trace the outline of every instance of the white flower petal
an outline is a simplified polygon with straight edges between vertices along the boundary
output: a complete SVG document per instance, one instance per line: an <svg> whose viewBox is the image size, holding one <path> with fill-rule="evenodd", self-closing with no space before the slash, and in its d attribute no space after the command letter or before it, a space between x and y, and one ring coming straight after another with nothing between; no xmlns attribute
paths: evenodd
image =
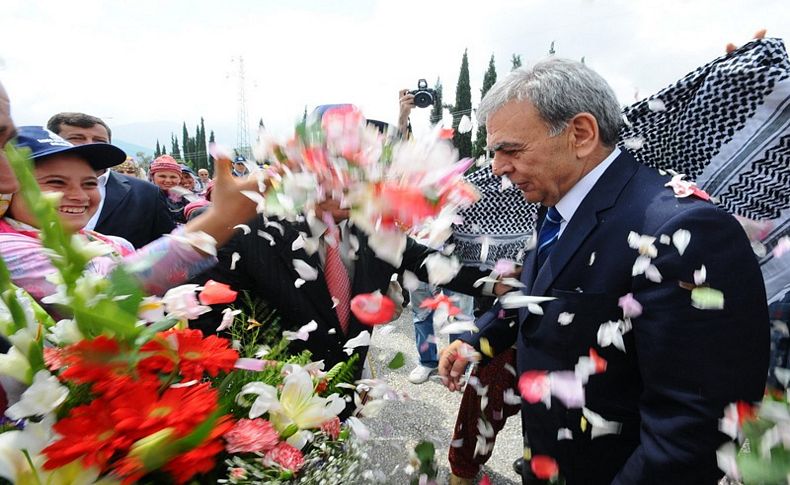
<svg viewBox="0 0 790 485"><path fill-rule="evenodd" d="M240 229L242 230L244 235L247 235L251 233L251 230L249 226L245 224L239 224L235 226L234 225L234 229Z"/></svg>
<svg viewBox="0 0 790 485"><path fill-rule="evenodd" d="M689 231L684 229L678 229L672 236L672 241L673 245L677 248L678 252L681 256L684 254L685 250L689 243L691 238L691 235Z"/></svg>

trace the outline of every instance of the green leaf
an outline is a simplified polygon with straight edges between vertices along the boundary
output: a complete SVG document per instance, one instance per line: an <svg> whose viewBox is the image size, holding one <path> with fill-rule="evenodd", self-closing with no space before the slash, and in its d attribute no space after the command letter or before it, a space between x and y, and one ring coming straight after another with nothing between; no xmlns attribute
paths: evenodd
<svg viewBox="0 0 790 485"><path fill-rule="evenodd" d="M435 456L435 447L433 443L429 441L422 441L416 445L414 450L417 457L420 461L422 463L433 461Z"/></svg>
<svg viewBox="0 0 790 485"><path fill-rule="evenodd" d="M110 274L109 279L111 283L110 294L113 297L124 297L116 300L118 307L122 310L131 315L136 319L139 306L143 298L143 293L140 287L139 281L133 276L121 265L115 268Z"/></svg>
<svg viewBox="0 0 790 485"><path fill-rule="evenodd" d="M393 359L388 363L388 368L395 370L400 368L405 365L405 355L401 352L397 352Z"/></svg>
<svg viewBox="0 0 790 485"><path fill-rule="evenodd" d="M171 318L167 318L153 323L145 328L135 340L135 346L142 346L153 338L157 333L168 330L178 324L179 320Z"/></svg>
<svg viewBox="0 0 790 485"><path fill-rule="evenodd" d="M108 330L120 340L126 341L133 340L144 330L136 325L137 321L136 317L123 311L113 302L105 299L98 302L90 308L78 301L73 305L74 317L80 331L88 338L96 337Z"/></svg>

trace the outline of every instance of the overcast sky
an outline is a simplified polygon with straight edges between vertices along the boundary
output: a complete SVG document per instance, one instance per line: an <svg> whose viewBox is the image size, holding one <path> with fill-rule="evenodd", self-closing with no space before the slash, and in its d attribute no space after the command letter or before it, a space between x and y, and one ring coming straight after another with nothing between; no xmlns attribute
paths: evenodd
<svg viewBox="0 0 790 485"><path fill-rule="evenodd" d="M627 0L343 1L252 1L146 0L124 1L80 0L59 1L3 0L0 21L0 78L11 95L13 116L18 125L41 124L58 111L82 111L104 118L123 140L152 147L156 136L168 140L171 129L180 137L182 120L192 131L202 115L224 144L235 145L238 110L238 56L243 56L246 75L246 103L251 133L260 117L274 134L286 136L303 111L319 104L351 102L360 106L368 117L393 122L397 116L397 90L416 87L417 78L426 78L431 86L440 77L445 87L445 101L452 103L463 51L468 48L473 102L478 105L483 74L493 53L500 77L509 71L511 55L519 54L526 65L546 55L552 40L559 57L582 58L609 80L624 105L654 92L722 53L727 42L742 44L759 28L767 27L769 35L788 39L790 32L790 8L788 0L673 0L651 1ZM428 109L416 110L411 118L418 129L427 125Z"/></svg>

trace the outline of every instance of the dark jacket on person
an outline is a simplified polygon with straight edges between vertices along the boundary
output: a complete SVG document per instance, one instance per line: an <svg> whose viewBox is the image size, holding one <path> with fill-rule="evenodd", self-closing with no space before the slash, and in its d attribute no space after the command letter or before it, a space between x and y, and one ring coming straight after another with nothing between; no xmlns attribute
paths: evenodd
<svg viewBox="0 0 790 485"><path fill-rule="evenodd" d="M165 234L171 233L175 226L168 212L167 206L163 195L158 187L149 182L110 171L105 188L105 195L103 207L96 225L95 230L102 234L122 237L130 242L136 248L142 247Z"/></svg>

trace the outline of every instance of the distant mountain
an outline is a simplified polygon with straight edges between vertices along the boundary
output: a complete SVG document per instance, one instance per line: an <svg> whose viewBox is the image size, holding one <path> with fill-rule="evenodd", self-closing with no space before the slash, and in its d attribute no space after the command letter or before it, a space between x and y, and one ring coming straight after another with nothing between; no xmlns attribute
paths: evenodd
<svg viewBox="0 0 790 485"><path fill-rule="evenodd" d="M139 152L143 152L147 156L154 156L154 150L148 147L143 146L128 142L117 138L113 138L112 144L122 149L129 156L135 156Z"/></svg>

